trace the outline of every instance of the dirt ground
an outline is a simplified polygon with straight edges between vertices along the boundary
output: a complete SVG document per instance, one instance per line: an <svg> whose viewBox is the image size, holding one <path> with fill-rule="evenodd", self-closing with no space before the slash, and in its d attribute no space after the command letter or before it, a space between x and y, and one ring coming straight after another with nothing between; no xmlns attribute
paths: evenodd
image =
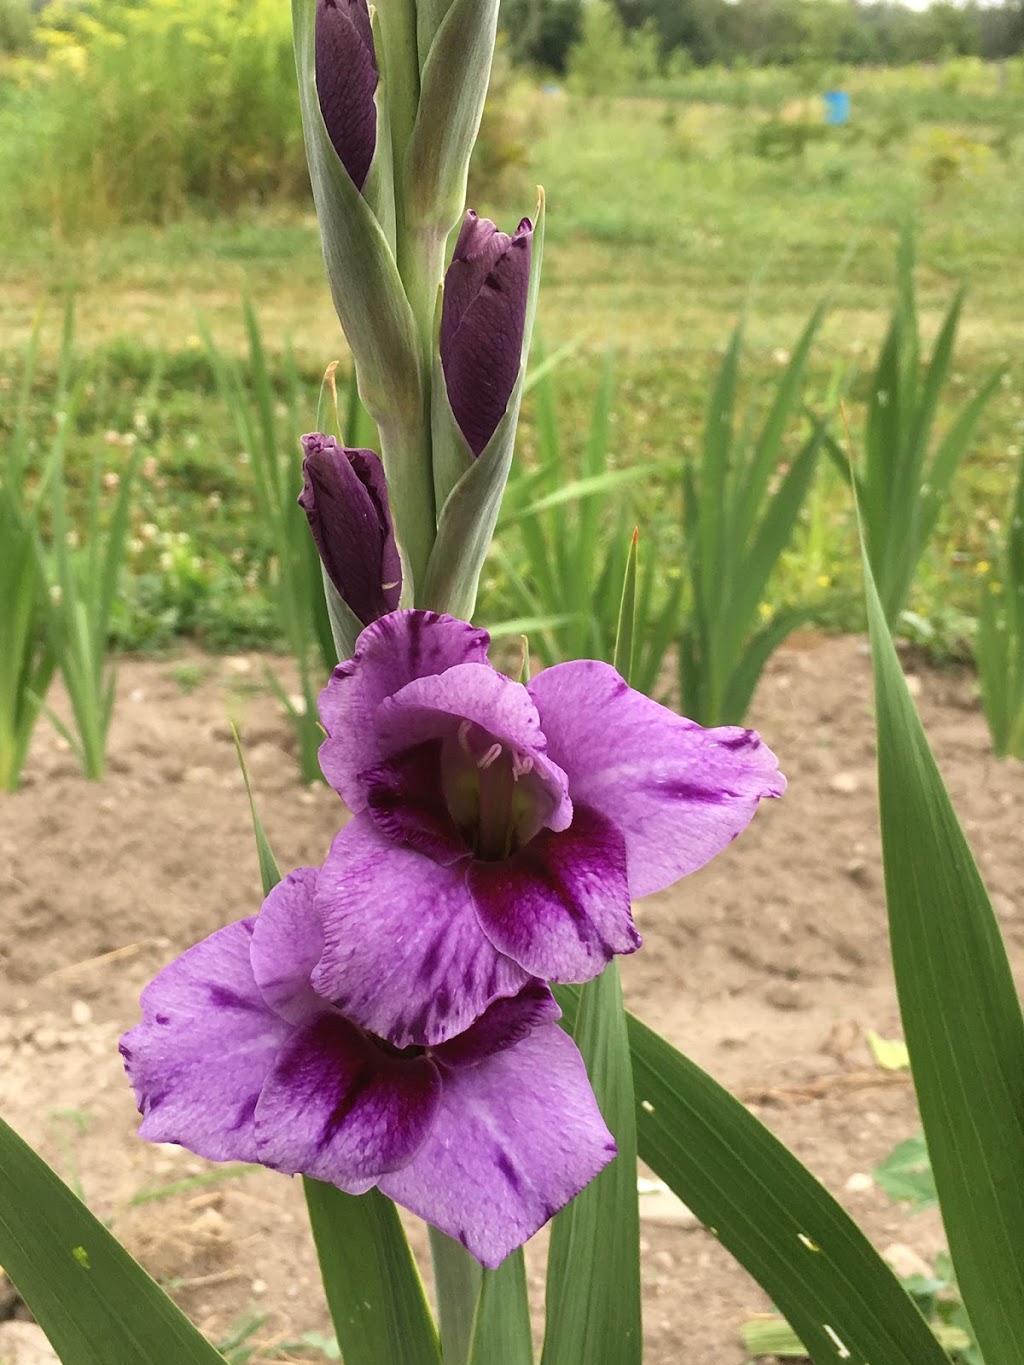
<svg viewBox="0 0 1024 1365"><path fill-rule="evenodd" d="M256 1337L270 1347L328 1327L298 1184L264 1170L140 1202L142 1197L211 1167L179 1149L151 1147L135 1138L136 1112L117 1052L117 1036L136 1021L138 991L170 957L217 927L257 909L261 895L248 813L231 740L229 715L238 721L264 822L282 867L320 860L342 816L338 798L329 789L300 786L287 727L262 684L264 659L191 657L177 662L127 661L121 667L109 776L99 785L84 782L63 742L42 723L20 793L0 796L0 1112L57 1167L215 1341L250 1312L267 1316ZM765 804L750 830L708 868L637 907L646 947L622 966L628 1002L637 1013L739 1094L840 1198L881 1249L897 1243L929 1259L943 1242L937 1217L907 1215L867 1179L872 1167L918 1126L909 1083L872 1067L865 1030L896 1037L899 1021L888 961L876 812L870 668L863 640L806 637L775 655L751 717L777 753L791 786L783 800ZM647 1359L651 1365L743 1365L740 1324L767 1306L764 1296L712 1238L661 1195L642 1196ZM994 760L970 676L918 668L911 676L927 728L1018 964L1024 966L1024 767ZM529 1263L540 1298L542 1263L539 1247Z"/></svg>

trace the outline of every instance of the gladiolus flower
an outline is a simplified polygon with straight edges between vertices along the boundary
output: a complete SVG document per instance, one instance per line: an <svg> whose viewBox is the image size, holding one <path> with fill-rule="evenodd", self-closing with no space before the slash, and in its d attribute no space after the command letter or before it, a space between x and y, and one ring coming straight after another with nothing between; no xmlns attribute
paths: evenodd
<svg viewBox="0 0 1024 1365"><path fill-rule="evenodd" d="M314 433L302 437L304 486L298 500L305 512L324 567L337 592L364 626L398 607L402 580L401 563L394 535L383 465L374 451L340 447L335 438Z"/></svg>
<svg viewBox="0 0 1024 1365"><path fill-rule="evenodd" d="M560 1012L545 984L530 980L511 997L498 1000L462 1034L435 1048L400 1050L362 1030L310 985L310 972L322 953L323 935L314 900L317 870L303 867L273 889L259 915L222 928L166 967L142 993L143 1021L122 1038L121 1050L143 1119L139 1135L154 1142L174 1142L208 1159L257 1162L288 1174L301 1173L359 1195L373 1186L464 1244L485 1265L494 1267L569 1201L615 1155L615 1146L597 1108L580 1053L556 1023Z"/></svg>
<svg viewBox="0 0 1024 1365"><path fill-rule="evenodd" d="M440 337L440 351L449 402L456 421L475 457L481 455L504 414L519 374L527 305L533 226L529 219L523 219L513 237L499 231L493 223L470 210L466 215L444 283Z"/></svg>
<svg viewBox="0 0 1024 1365"><path fill-rule="evenodd" d="M362 632L352 659L338 666L319 702L327 737L319 753L324 774L355 814L333 842L316 888L324 926L324 953L311 978L317 990L362 1026L401 1045L435 1045L462 1031L497 998L513 994L530 980L583 981L598 975L614 954L631 953L640 945L629 900L663 889L722 850L749 822L761 797L780 795L785 785L773 756L754 731L731 727L706 730L633 690L605 663L580 660L545 669L525 687L498 673L487 660L488 634L454 618L421 611L401 611L382 618Z"/></svg>
<svg viewBox="0 0 1024 1365"><path fill-rule="evenodd" d="M374 96L379 80L367 0L317 0L315 27L315 80L322 117L335 151L358 190L362 190L373 159L377 134L377 114Z"/></svg>

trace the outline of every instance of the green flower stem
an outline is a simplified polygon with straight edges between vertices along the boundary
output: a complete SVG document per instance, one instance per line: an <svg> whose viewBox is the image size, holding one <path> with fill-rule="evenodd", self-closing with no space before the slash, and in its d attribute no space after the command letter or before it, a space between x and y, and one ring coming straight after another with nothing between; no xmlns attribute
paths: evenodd
<svg viewBox="0 0 1024 1365"><path fill-rule="evenodd" d="M446 1365L467 1365L472 1344L474 1322L483 1278L483 1268L462 1246L432 1226L428 1230L432 1255L443 1360Z"/></svg>
<svg viewBox="0 0 1024 1365"><path fill-rule="evenodd" d="M378 8L376 17L381 39L378 61L384 77L396 188L400 215L401 185L406 151L415 121L419 101L420 75L417 42L416 0L390 0Z"/></svg>
<svg viewBox="0 0 1024 1365"><path fill-rule="evenodd" d="M395 522L397 536L407 571L411 576L418 605L436 533L429 413L429 387L426 387L423 415L418 419L403 419L376 412L370 414L377 420L381 452L388 478L391 507Z"/></svg>

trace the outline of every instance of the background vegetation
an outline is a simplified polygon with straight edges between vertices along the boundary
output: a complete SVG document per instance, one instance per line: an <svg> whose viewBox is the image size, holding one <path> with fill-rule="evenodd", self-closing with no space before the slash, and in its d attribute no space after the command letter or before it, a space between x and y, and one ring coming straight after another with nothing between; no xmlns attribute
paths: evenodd
<svg viewBox="0 0 1024 1365"><path fill-rule="evenodd" d="M540 326L548 354L568 348L555 373L562 453L570 472L580 467L610 344L615 354L606 466L654 469L616 492L614 520L598 517L599 534L635 518L667 581L682 565L680 457L699 448L709 388L738 314L746 313L741 405L778 379L818 299L831 303L807 363L806 409L822 414L843 394L855 444L864 425L875 358L893 305L895 246L908 219L916 223L921 331L927 348L959 286L968 288L956 352L935 420L938 432L1000 365L1006 372L981 420L916 580L902 629L940 653L965 653L979 612L979 590L996 558L1024 435L1017 302L1021 296L1019 197L1024 61L948 55L936 63L827 70L802 57L746 48L727 65L664 24L670 10L694 15L699 7L622 5L591 4L575 29L570 2L533 6L526 17L566 32L567 82L558 84L511 60L523 43L514 0L504 10L520 45L502 50L475 171L474 202L506 225L530 208L536 182L550 186L546 277ZM78 319L71 368L82 381L66 451L71 517L96 461L113 477L137 456L124 586L113 605L114 638L127 648L158 649L187 634L216 649L280 644L272 538L259 510L251 462L201 336L247 371L243 292L252 295L282 420L296 403L312 426L323 367L346 354L325 291L299 141L286 6L269 0L50 3L33 12L23 0L0 0L0 182L10 188L0 199L0 443L10 436L29 336L42 309L42 342L28 397L30 451L47 450L60 417L56 379L64 298L76 294ZM863 624L848 491L833 464L822 462L792 540L781 556L759 609L762 620L793 607L829 629ZM919 32L952 16L812 0L785 11ZM522 614L509 578L525 551L510 526L504 562L494 561L481 609L491 623ZM843 128L824 124L821 93L834 75L851 92L852 118ZM528 474L541 448L536 393L527 402L517 468ZM957 21L1010 34L1019 10L956 10ZM797 419L782 442L792 459L807 436ZM601 24L618 36L598 45Z"/></svg>

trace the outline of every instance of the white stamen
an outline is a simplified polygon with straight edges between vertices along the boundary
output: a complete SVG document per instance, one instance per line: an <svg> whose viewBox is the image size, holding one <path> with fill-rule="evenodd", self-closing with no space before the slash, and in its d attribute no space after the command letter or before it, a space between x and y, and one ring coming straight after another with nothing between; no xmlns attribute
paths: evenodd
<svg viewBox="0 0 1024 1365"><path fill-rule="evenodd" d="M457 733L458 742L461 748L467 753L471 752L469 741L469 734L473 723L466 718L460 722Z"/></svg>
<svg viewBox="0 0 1024 1365"><path fill-rule="evenodd" d="M502 747L500 743L495 742L490 747L477 761L477 767L481 770L487 770L502 755Z"/></svg>
<svg viewBox="0 0 1024 1365"><path fill-rule="evenodd" d="M527 754L513 753L513 779L517 780L533 771L535 765L533 757Z"/></svg>

